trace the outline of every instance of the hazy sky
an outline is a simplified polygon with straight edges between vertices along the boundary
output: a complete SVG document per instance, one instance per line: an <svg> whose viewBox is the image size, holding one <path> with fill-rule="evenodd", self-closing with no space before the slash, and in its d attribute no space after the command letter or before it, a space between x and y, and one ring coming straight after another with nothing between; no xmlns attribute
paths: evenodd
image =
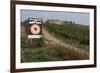
<svg viewBox="0 0 100 73"><path fill-rule="evenodd" d="M23 21L31 17L34 18L42 18L44 22L45 21L48 19L55 19L65 21L72 21L78 24L89 25L90 22L89 21L90 14L89 13L85 13L71 12L64 12L58 11L60 12L56 11L58 12L54 11L41 11L37 10L39 11L35 10L21 10L21 21Z"/></svg>

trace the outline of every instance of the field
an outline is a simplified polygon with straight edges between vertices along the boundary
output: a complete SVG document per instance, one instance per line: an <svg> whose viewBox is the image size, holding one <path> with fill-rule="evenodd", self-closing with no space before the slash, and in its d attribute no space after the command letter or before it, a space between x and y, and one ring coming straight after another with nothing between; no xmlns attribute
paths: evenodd
<svg viewBox="0 0 100 73"><path fill-rule="evenodd" d="M28 39L27 37L26 28L26 24L27 23L23 22L21 24L21 62L37 62L54 61L75 60L82 60L89 59L89 26L85 26L77 24L71 23L70 24L66 23L60 25L56 24L44 23L43 26L43 37L39 39Z"/></svg>

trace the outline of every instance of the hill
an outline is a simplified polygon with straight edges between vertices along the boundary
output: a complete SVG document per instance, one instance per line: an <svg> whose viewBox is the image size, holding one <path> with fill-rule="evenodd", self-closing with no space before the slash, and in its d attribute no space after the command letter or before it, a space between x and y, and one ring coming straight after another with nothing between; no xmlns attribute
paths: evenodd
<svg viewBox="0 0 100 73"><path fill-rule="evenodd" d="M26 24L25 22L22 26L21 24L21 62L37 62L52 61L56 61L73 60L80 60L89 59L89 26L85 26L73 24L64 24L60 25L52 24L43 24L43 37L39 39L28 39L27 37L27 33L24 31L26 31L25 26L26 28Z"/></svg>

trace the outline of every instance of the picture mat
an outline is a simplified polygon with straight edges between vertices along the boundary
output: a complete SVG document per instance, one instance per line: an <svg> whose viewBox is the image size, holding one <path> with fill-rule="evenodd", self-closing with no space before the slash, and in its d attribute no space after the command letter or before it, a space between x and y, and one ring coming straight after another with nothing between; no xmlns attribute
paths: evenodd
<svg viewBox="0 0 100 73"><path fill-rule="evenodd" d="M50 67L65 66L70 66L81 65L85 65L94 64L94 11L93 9L79 8L64 7L58 7L46 6L42 6L28 5L22 5L18 4L20 5L16 5L16 15L15 13L16 17L16 68L19 69L23 68L21 69L26 68L37 68L46 67ZM21 14L20 16L20 11L21 9L30 10L38 10L53 11L59 11L74 12L85 12L90 13L90 36L89 34L90 38L89 37L90 41L89 44L90 42L89 48L90 46L89 52L90 50L89 55L90 53L89 58L91 59L87 60L77 60L65 61L61 61L47 62L39 62L25 63L21 63L21 44L20 40L21 42L20 35L21 35L20 30L21 25L20 27L21 24L19 23L21 22L20 18Z"/></svg>

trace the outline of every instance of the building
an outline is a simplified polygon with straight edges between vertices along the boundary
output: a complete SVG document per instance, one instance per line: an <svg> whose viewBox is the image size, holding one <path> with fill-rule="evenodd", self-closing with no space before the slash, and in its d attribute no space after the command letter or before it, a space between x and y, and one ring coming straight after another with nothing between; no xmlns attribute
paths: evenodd
<svg viewBox="0 0 100 73"><path fill-rule="evenodd" d="M56 24L61 25L65 22L58 20L53 20L50 19L46 21L51 24Z"/></svg>

